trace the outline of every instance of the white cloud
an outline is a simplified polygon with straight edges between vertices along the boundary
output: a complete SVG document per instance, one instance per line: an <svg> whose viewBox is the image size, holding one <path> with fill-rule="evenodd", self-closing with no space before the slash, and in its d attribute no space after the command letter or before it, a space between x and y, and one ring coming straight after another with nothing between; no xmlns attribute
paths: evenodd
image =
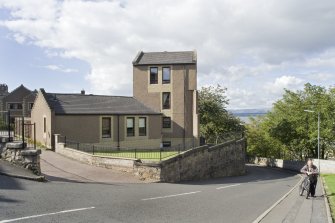
<svg viewBox="0 0 335 223"><path fill-rule="evenodd" d="M78 72L78 70L77 69L65 68L61 67L63 66L55 65L48 65L44 66L41 67L54 71L58 71L66 73L71 73Z"/></svg>
<svg viewBox="0 0 335 223"><path fill-rule="evenodd" d="M302 0L294 1L257 0L250 2L239 0L214 0L210 2L199 0L163 0L159 1L149 0L124 0L106 1L68 0L61 1L53 0L1 0L0 7L10 9L11 17L0 22L0 26L6 27L13 32L13 38L20 43L34 44L45 49L48 55L76 58L87 62L92 67L86 78L91 84L91 92L98 93L131 94L132 76L132 61L138 50L150 51L173 50L198 50L199 86L218 83L231 89L240 89L242 84L247 92L255 92L253 97L240 93L231 98L231 103L235 106L262 106L275 99L284 87L296 89L305 79L292 76L282 76L286 74L305 73L317 72L322 67L335 67L335 34L333 27L335 20L335 2L331 0L320 2ZM271 94L264 102L260 89L268 82L271 86L266 89Z"/></svg>
<svg viewBox="0 0 335 223"><path fill-rule="evenodd" d="M284 89L292 90L296 90L299 89L303 87L304 80L301 79L294 76L288 76L284 75L275 79L274 82L268 84L263 87L269 92L276 95L279 95L283 93Z"/></svg>

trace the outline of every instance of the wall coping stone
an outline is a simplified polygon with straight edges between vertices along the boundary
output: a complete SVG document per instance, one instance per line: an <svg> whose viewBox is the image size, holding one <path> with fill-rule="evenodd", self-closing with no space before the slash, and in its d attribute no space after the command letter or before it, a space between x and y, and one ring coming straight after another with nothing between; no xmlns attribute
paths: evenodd
<svg viewBox="0 0 335 223"><path fill-rule="evenodd" d="M6 146L7 149L22 149L26 148L26 143L20 142L9 142L11 143L7 143Z"/></svg>
<svg viewBox="0 0 335 223"><path fill-rule="evenodd" d="M41 150L40 149L36 150L32 149L28 149L26 150L22 150L21 155L24 156L33 156L41 154Z"/></svg>

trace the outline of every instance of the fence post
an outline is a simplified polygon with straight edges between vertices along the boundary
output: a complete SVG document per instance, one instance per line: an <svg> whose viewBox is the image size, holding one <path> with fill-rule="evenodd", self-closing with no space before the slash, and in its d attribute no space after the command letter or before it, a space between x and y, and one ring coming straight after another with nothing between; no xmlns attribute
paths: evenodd
<svg viewBox="0 0 335 223"><path fill-rule="evenodd" d="M178 146L178 154L180 154L180 143Z"/></svg>
<svg viewBox="0 0 335 223"><path fill-rule="evenodd" d="M93 156L94 154L94 146L93 144L92 150Z"/></svg>
<svg viewBox="0 0 335 223"><path fill-rule="evenodd" d="M160 148L160 162L162 159L162 148Z"/></svg>
<svg viewBox="0 0 335 223"><path fill-rule="evenodd" d="M34 148L36 151L36 123L33 124L34 128Z"/></svg>
<svg viewBox="0 0 335 223"><path fill-rule="evenodd" d="M10 120L10 110L8 110L8 115L7 113L8 117L7 116L8 120L8 137L9 143L11 140L11 133L10 135L11 131L11 127L10 123L11 125Z"/></svg>
<svg viewBox="0 0 335 223"><path fill-rule="evenodd" d="M24 123L24 117L22 117L22 146L24 146L25 139L25 135L24 132L25 134L24 126L25 128Z"/></svg>
<svg viewBox="0 0 335 223"><path fill-rule="evenodd" d="M137 159L137 149L135 149L135 159Z"/></svg>

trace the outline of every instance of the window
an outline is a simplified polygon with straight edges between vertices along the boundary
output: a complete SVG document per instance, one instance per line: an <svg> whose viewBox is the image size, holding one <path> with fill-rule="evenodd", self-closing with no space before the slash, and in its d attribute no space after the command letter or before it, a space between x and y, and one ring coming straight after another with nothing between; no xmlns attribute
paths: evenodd
<svg viewBox="0 0 335 223"><path fill-rule="evenodd" d="M150 70L150 84L158 84L158 67L151 67Z"/></svg>
<svg viewBox="0 0 335 223"><path fill-rule="evenodd" d="M17 103L17 108L18 110L22 110L22 104L21 103Z"/></svg>
<svg viewBox="0 0 335 223"><path fill-rule="evenodd" d="M169 117L163 117L162 122L163 129L164 128L171 128L171 118Z"/></svg>
<svg viewBox="0 0 335 223"><path fill-rule="evenodd" d="M170 72L170 67L163 67L162 76L162 83L165 84L169 84L170 82L170 75L171 77Z"/></svg>
<svg viewBox="0 0 335 223"><path fill-rule="evenodd" d="M163 148L167 148L171 147L171 141L163 141L162 144L163 144Z"/></svg>
<svg viewBox="0 0 335 223"><path fill-rule="evenodd" d="M34 103L29 103L28 108L29 106L30 111L33 107Z"/></svg>
<svg viewBox="0 0 335 223"><path fill-rule="evenodd" d="M15 109L15 104L11 103L8 104L8 109L11 110Z"/></svg>
<svg viewBox="0 0 335 223"><path fill-rule="evenodd" d="M126 122L127 128L127 136L130 137L135 136L135 130L134 125L135 121L134 123L135 118L131 117L133 118L127 118L127 124Z"/></svg>
<svg viewBox="0 0 335 223"><path fill-rule="evenodd" d="M163 103L162 105L163 109L170 109L171 105L170 107L170 92L163 92L162 97L162 103Z"/></svg>
<svg viewBox="0 0 335 223"><path fill-rule="evenodd" d="M43 120L43 125L44 133L46 133L46 117L44 117Z"/></svg>
<svg viewBox="0 0 335 223"><path fill-rule="evenodd" d="M111 118L109 117L103 117L102 120L102 138L111 138Z"/></svg>
<svg viewBox="0 0 335 223"><path fill-rule="evenodd" d="M140 117L139 120L139 136L146 136L147 134L147 128L146 117Z"/></svg>

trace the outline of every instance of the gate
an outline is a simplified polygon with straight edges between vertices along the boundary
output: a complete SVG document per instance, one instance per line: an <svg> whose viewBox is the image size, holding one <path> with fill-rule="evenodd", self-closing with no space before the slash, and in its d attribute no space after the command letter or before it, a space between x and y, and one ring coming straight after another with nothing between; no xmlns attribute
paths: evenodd
<svg viewBox="0 0 335 223"><path fill-rule="evenodd" d="M15 141L20 141L25 143L27 147L28 148L32 148L36 149L36 127L35 123L31 123L30 119L28 118L21 117L17 117L15 118L14 127L14 137Z"/></svg>
<svg viewBox="0 0 335 223"><path fill-rule="evenodd" d="M13 125L11 122L11 118L10 111L0 111L0 142L9 142L13 140Z"/></svg>

